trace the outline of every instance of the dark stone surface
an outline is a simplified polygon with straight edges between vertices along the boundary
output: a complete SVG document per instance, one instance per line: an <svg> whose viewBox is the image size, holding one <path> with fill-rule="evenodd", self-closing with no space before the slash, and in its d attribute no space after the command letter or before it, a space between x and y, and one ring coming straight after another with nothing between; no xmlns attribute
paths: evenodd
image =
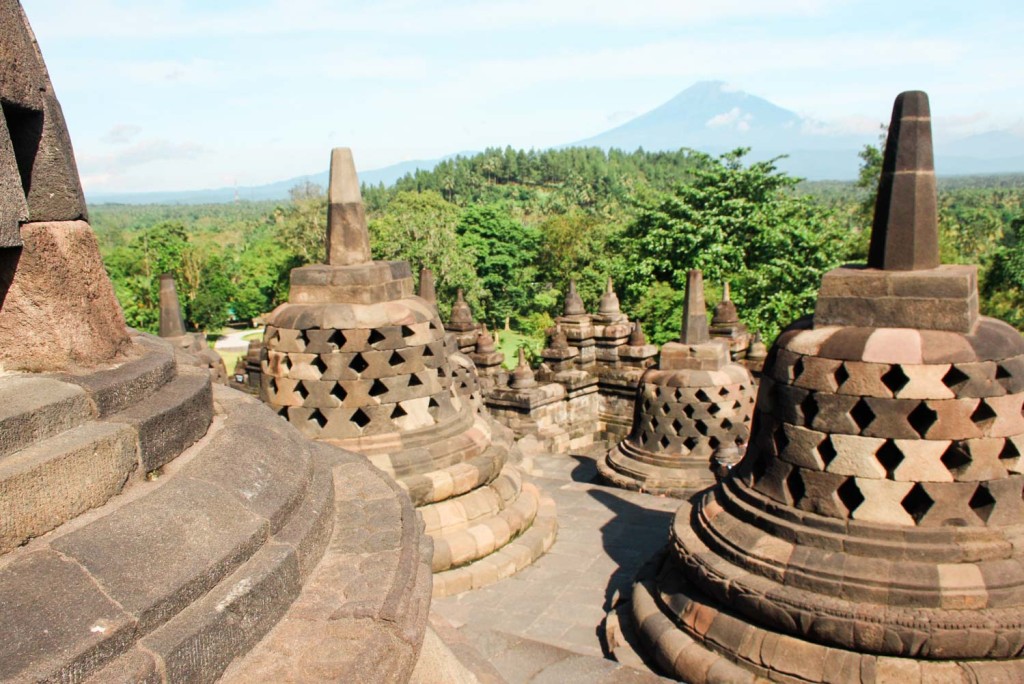
<svg viewBox="0 0 1024 684"><path fill-rule="evenodd" d="M269 526L267 521L252 514L214 485L189 479L172 481L151 495L127 505L82 529L71 533L53 543L55 549L82 564L111 597L127 610L138 616L140 630L147 632L158 626L196 600L253 553L266 538Z"/></svg>
<svg viewBox="0 0 1024 684"><path fill-rule="evenodd" d="M878 190L868 263L873 268L889 270L917 270L934 268L939 265L937 215L937 202L932 145L930 110L927 95L919 90L900 93L895 102L883 162L883 168Z"/></svg>
<svg viewBox="0 0 1024 684"><path fill-rule="evenodd" d="M42 551L17 559L0 572L0 631L0 681L80 681L103 659L124 651L130 645L135 626L135 620L104 594L81 567L51 551Z"/></svg>
<svg viewBox="0 0 1024 684"><path fill-rule="evenodd" d="M111 422L128 424L137 430L142 474L155 470L174 459L206 433L213 416L211 381L208 372L192 372L182 374L155 393L129 408L110 417Z"/></svg>

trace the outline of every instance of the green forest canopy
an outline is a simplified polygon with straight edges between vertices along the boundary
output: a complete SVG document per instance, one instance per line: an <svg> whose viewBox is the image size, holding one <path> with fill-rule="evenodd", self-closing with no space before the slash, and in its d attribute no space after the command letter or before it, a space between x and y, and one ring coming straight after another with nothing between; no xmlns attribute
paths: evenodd
<svg viewBox="0 0 1024 684"><path fill-rule="evenodd" d="M778 170L772 161L747 163L744 149L717 157L689 150L629 153L588 148L535 151L495 149L442 162L433 170L407 175L391 187L363 185L374 258L409 260L416 274L424 266L435 271L441 315L446 317L458 287L463 289L478 319L540 337L558 313L568 280L574 278L587 305L594 309L607 277L613 277L625 312L642 321L653 342L662 343L678 336L686 270L701 267L713 303L726 279L743 320L770 341L785 324L811 311L821 274L841 263L864 260L880 157L877 147L863 150L861 180L855 183L804 183ZM157 280L161 272L175 273L188 325L197 330L216 330L229 321L249 321L286 301L290 269L322 260L327 200L321 187L309 183L294 188L288 201L205 205L100 205L89 207L101 250L130 326L154 332L158 324ZM979 264L983 311L1024 329L1024 175L940 179L940 234L944 262Z"/></svg>

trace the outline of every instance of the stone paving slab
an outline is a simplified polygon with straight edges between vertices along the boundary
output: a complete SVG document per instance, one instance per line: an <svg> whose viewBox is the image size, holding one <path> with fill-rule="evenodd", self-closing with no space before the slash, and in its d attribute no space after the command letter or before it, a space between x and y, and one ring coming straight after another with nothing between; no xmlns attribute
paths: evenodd
<svg viewBox="0 0 1024 684"><path fill-rule="evenodd" d="M500 639L517 637L585 656L603 658L601 623L617 591L628 589L635 573L645 561L667 542L670 522L681 502L677 499L644 494L597 485L595 459L604 447L579 456L535 456L531 476L556 501L559 523L558 537L548 553L523 571L490 587L434 600L433 609L475 641L475 635L494 631ZM535 678L540 670L527 676L499 669L510 682L541 681ZM523 654L508 659L513 662Z"/></svg>

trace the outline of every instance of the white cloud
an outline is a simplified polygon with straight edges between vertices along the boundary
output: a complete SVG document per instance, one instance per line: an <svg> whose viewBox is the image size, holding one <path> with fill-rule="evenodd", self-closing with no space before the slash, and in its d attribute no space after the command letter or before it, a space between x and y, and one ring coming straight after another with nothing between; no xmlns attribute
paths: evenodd
<svg viewBox="0 0 1024 684"><path fill-rule="evenodd" d="M129 143L141 133L142 127L132 124L115 124L101 139L101 141L113 145L121 145Z"/></svg>
<svg viewBox="0 0 1024 684"><path fill-rule="evenodd" d="M738 107L735 107L730 110L712 117L705 123L705 127L714 128L730 126L741 119L742 113Z"/></svg>

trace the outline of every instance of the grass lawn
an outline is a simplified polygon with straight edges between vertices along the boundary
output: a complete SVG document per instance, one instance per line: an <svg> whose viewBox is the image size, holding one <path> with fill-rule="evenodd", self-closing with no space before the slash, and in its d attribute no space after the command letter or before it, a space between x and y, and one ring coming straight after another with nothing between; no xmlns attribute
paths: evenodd
<svg viewBox="0 0 1024 684"><path fill-rule="evenodd" d="M528 358L537 358L544 345L544 339L531 337L514 331L497 330L499 351L503 353L505 357L503 365L506 369L512 369L518 364L518 349L522 346L526 348Z"/></svg>

